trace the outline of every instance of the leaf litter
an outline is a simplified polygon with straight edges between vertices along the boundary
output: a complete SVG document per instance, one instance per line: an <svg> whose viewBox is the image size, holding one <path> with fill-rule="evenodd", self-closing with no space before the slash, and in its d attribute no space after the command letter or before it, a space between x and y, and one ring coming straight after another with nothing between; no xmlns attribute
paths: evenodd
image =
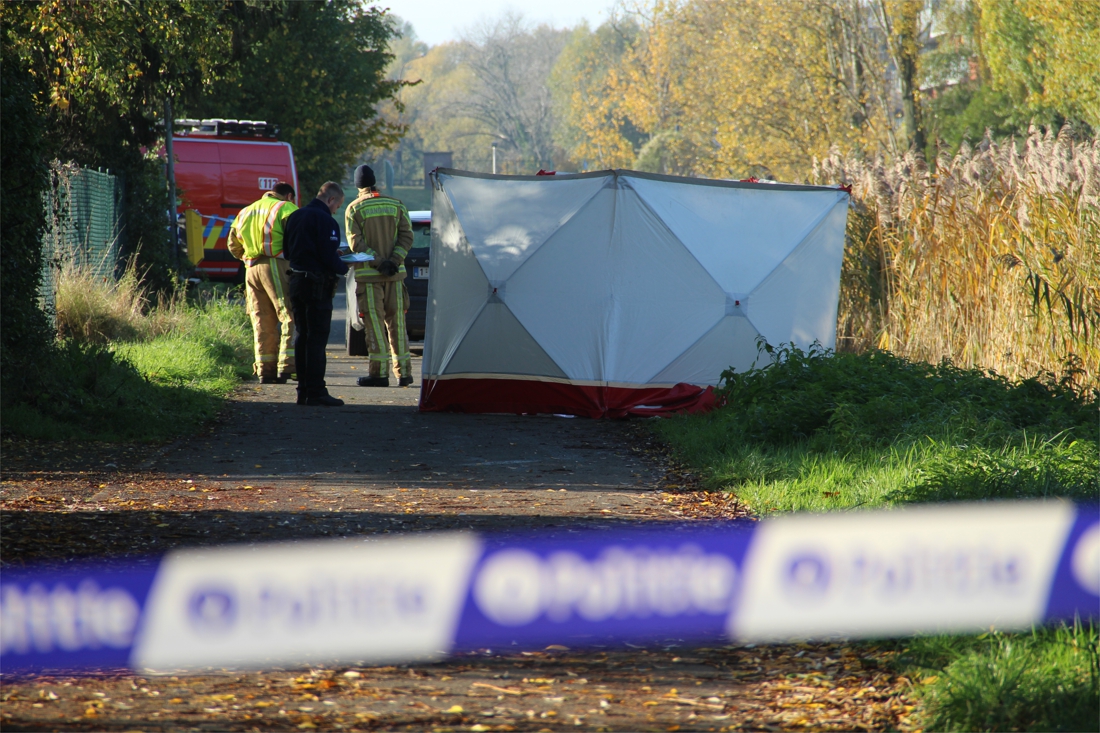
<svg viewBox="0 0 1100 733"><path fill-rule="evenodd" d="M826 643L688 648L673 638L660 647L574 650L557 644L541 652L476 651L433 664L244 672L217 670L186 676L145 676L119 671L84 677L41 677L0 681L0 721L4 730L243 730L619 731L848 730L911 729L914 706L909 681L893 672L891 645ZM87 444L68 452L5 441L0 496L3 566L47 560L60 562L96 556L150 556L175 547L465 527L489 529L546 526L546 516L507 516L509 509L482 492L443 497L415 487L337 497L312 484L236 482L208 476L178 477L141 469L153 449L142 444L125 452L116 444ZM630 425L629 450L659 469L660 480L650 498L624 492L620 517L603 515L568 518L578 526L610 527L643 519L651 521L752 518L734 497L701 489L698 477L676 463L646 429Z"/></svg>

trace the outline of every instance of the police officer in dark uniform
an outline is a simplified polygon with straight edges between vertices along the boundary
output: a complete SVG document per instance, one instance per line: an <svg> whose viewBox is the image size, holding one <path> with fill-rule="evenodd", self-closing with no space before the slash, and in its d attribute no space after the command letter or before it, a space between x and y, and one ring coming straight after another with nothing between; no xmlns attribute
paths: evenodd
<svg viewBox="0 0 1100 733"><path fill-rule="evenodd" d="M290 263L289 295L297 332L295 343L296 370L298 377L298 405L342 406L343 401L328 394L325 381L326 350L331 324L333 299L339 276L347 273L348 267L339 257L340 234L338 225L333 216L345 200L341 185L330 181L322 186L315 199L289 216L284 225L284 251Z"/></svg>

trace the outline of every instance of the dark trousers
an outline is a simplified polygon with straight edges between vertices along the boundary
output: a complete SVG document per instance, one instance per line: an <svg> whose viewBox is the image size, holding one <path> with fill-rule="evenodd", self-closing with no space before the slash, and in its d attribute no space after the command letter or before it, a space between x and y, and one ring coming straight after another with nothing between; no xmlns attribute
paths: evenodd
<svg viewBox="0 0 1100 733"><path fill-rule="evenodd" d="M291 274L289 294L296 327L295 354L299 396L309 398L327 395L325 375L327 365L326 348L330 331L332 315L332 292L325 292L304 275Z"/></svg>

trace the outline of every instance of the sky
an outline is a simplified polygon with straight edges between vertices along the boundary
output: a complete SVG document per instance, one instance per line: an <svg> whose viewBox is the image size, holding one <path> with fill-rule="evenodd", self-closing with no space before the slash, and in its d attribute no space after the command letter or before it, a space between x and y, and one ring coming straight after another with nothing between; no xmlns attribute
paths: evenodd
<svg viewBox="0 0 1100 733"><path fill-rule="evenodd" d="M586 19L593 28L607 19L615 0L485 0L391 0L372 4L390 8L391 12L412 23L418 38L431 45L459 39L463 30L481 21L499 18L510 10L532 23L548 23L556 27L571 27Z"/></svg>

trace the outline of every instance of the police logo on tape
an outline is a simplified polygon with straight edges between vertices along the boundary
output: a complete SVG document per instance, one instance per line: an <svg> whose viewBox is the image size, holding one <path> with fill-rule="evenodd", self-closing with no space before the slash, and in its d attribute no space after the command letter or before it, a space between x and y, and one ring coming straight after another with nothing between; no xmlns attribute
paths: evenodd
<svg viewBox="0 0 1100 733"><path fill-rule="evenodd" d="M487 559L474 582L473 594L478 607L490 620L502 625L517 626L530 623L543 616L554 622L565 622L575 615L587 621L649 617L653 615L669 617L685 614L727 614L736 588L737 572L734 563L725 555L705 552L696 545L686 544L673 551L655 551L644 548L609 547L591 560L573 552L558 551L545 558L527 550L509 549L497 552Z"/></svg>

